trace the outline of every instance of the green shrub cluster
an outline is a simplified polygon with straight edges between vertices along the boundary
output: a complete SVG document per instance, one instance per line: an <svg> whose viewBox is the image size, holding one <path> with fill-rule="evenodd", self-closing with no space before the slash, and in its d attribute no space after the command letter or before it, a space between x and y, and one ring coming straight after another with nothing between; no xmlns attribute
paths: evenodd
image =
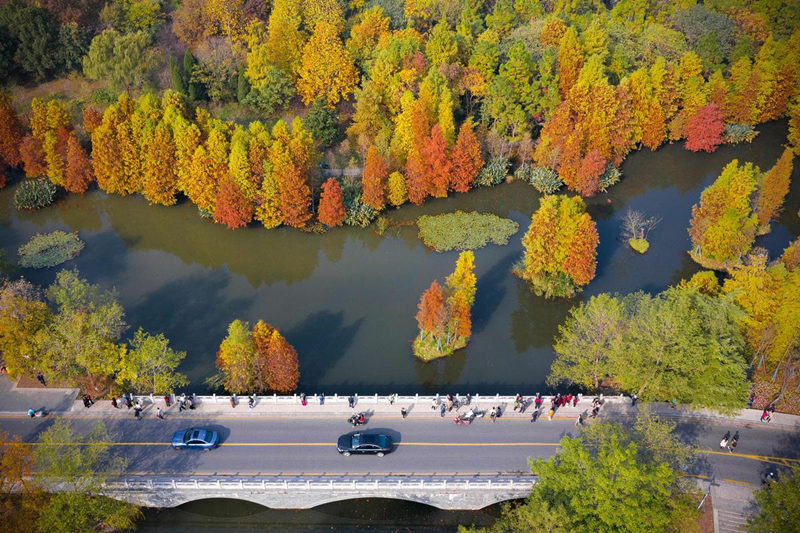
<svg viewBox="0 0 800 533"><path fill-rule="evenodd" d="M377 217L377 212L369 206L362 202L361 191L356 187L346 187L343 193L346 212L345 223L350 226L366 227Z"/></svg>
<svg viewBox="0 0 800 533"><path fill-rule="evenodd" d="M496 156L491 158L481 171L475 183L480 186L492 186L500 184L506 179L510 165L509 159L504 156Z"/></svg>
<svg viewBox="0 0 800 533"><path fill-rule="evenodd" d="M20 266L27 268L44 268L56 266L77 256L83 248L84 244L75 233L67 233L63 231L55 231L47 234L36 234L25 244L18 249L19 261Z"/></svg>
<svg viewBox="0 0 800 533"><path fill-rule="evenodd" d="M563 182L559 177L556 171L543 166L532 166L525 162L516 170L514 175L516 179L521 179L533 186L536 190L542 194L554 194L563 186Z"/></svg>
<svg viewBox="0 0 800 533"><path fill-rule="evenodd" d="M54 201L56 191L56 187L48 181L44 179L38 179L34 180L24 180L17 189L14 196L14 204L17 209L24 209L33 210L48 206Z"/></svg>
<svg viewBox="0 0 800 533"><path fill-rule="evenodd" d="M622 175L620 171L613 165L609 164L604 172L600 177L600 190L603 192L607 192L608 189L620 181Z"/></svg>
<svg viewBox="0 0 800 533"><path fill-rule="evenodd" d="M419 236L426 246L440 252L452 250L465 250L481 248L490 242L500 245L506 245L510 237L518 231L519 227L517 223L512 220L502 218L492 214L456 211L457 212L431 216L425 215L418 218L417 223L419 230Z"/></svg>
<svg viewBox="0 0 800 533"><path fill-rule="evenodd" d="M752 142L759 132L751 125L728 123L725 127L723 134L726 143L735 144L742 142Z"/></svg>

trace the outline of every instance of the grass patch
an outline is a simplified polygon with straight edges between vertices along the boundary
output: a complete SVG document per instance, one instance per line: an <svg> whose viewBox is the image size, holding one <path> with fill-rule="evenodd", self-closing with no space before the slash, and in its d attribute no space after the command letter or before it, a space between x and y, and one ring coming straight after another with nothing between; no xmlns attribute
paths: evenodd
<svg viewBox="0 0 800 533"><path fill-rule="evenodd" d="M631 247L634 250L640 254L646 253L649 248L649 242L645 239L629 239L628 243Z"/></svg>
<svg viewBox="0 0 800 533"><path fill-rule="evenodd" d="M500 245L504 245L508 243L509 238L519 230L519 225L512 220L499 217L493 214L483 214L475 212L457 212L431 216L425 215L418 218L417 223L419 230L419 236L425 245L439 252L454 250L469 250L481 248L490 242Z"/></svg>
<svg viewBox="0 0 800 533"><path fill-rule="evenodd" d="M450 355L457 350L466 346L467 340L463 337L457 337L453 339L451 343L441 342L437 342L434 336L429 334L421 341L418 334L413 343L412 350L415 356L423 362L428 362L438 358L445 357Z"/></svg>

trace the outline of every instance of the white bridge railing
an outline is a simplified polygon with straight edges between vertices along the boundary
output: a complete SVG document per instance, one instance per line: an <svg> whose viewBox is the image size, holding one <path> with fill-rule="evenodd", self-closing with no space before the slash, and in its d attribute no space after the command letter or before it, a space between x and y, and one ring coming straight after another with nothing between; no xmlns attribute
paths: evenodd
<svg viewBox="0 0 800 533"><path fill-rule="evenodd" d="M270 477L261 479L167 479L163 478L151 479L126 479L107 482L104 486L109 492L122 491L156 491L160 490L213 491L239 490L262 491L276 490L327 491L344 491L429 490L474 490L479 491L510 490L529 491L537 479L531 475L519 475L517 476L505 476L483 479L479 477L460 478L453 476L428 476L416 478L394 478L387 476L372 479L366 478L357 479L344 476L336 476L325 479L310 479Z"/></svg>
<svg viewBox="0 0 800 533"><path fill-rule="evenodd" d="M424 403L438 404L447 401L447 395L377 395L343 395L335 394L331 396L320 394L306 395L306 402L311 405L328 404L344 405L349 404L350 398L354 399L356 404L372 405L396 403L402 404L415 403ZM265 403L279 405L290 405L301 404L302 394L286 395L254 395L256 403ZM201 403L224 404L230 403L231 395L200 395L190 394L184 396L191 397L195 404ZM516 397L507 395L484 395L476 394L469 397L471 402L482 402L513 403ZM151 395L134 395L133 400L140 399L153 402L164 397ZM456 394L453 398L462 405L467 399L466 395ZM604 400L622 400L624 396L604 396ZM543 403L548 404L554 395L542 395ZM522 395L526 402L532 402L536 395ZM248 395L232 395L236 400L247 399ZM596 397L596 395L578 395L582 400ZM174 401L184 395L172 394L170 398Z"/></svg>

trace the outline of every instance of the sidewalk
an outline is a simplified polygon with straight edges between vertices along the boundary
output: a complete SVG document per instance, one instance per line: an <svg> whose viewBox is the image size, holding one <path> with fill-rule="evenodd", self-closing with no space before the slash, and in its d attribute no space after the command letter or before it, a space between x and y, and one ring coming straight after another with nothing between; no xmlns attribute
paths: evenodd
<svg viewBox="0 0 800 533"><path fill-rule="evenodd" d="M401 408L406 407L409 418L440 418L440 404L434 410L434 397L398 396L393 404L384 396L359 396L354 408L348 407L348 396L326 396L322 405L317 396L308 396L306 406L301 405L299 396L262 396L257 398L254 408L248 408L248 396L237 397L237 407L231 407L229 396L196 396L195 409L180 411L175 402L167 409L163 397L140 396L144 405L143 416L152 416L151 412L160 406L166 416L187 419L202 417L346 417L356 412L365 412L369 415L399 417ZM120 400L116 409L106 400L98 401L87 409L77 397L78 389L9 390L12 384L5 376L0 381L0 415L24 414L35 399L50 412L70 416L132 417L133 413ZM633 408L628 397L606 397L600 413L601 418L634 417L645 404L652 413L666 419L693 418L727 421L735 420L790 429L800 429L800 416L774 413L769 424L760 422L761 410L746 409L731 418L708 410L691 410L681 407L673 408L667 403L638 404ZM470 405L465 407L461 396L462 406L444 414L449 421L459 413L463 414L470 408L477 412L484 411L487 419L492 407L501 407L501 418L530 419L534 411L533 396L524 396L529 404L523 412L513 410L514 398L507 396L485 396L473 397ZM588 417L594 396L584 396L577 406L564 406L556 410L554 420L575 419L584 411ZM546 423L551 397L544 397L538 420ZM446 402L445 397L440 397L440 402Z"/></svg>
<svg viewBox="0 0 800 533"><path fill-rule="evenodd" d="M78 388L57 388L53 387L33 388L17 388L16 383L11 381L6 375L0 375L0 413L25 414L31 408L38 410L43 408L48 412L64 412L72 409L79 390Z"/></svg>

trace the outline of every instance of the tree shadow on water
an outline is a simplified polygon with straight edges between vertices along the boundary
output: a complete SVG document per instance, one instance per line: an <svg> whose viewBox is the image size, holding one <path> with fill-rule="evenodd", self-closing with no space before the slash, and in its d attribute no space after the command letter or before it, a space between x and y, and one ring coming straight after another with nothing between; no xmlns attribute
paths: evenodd
<svg viewBox="0 0 800 533"><path fill-rule="evenodd" d="M492 268L477 280L473 322L473 334L478 334L486 327L494 311L498 308L504 297L507 290L503 282L508 279L513 264L520 254L516 251L506 255L491 267Z"/></svg>
<svg viewBox="0 0 800 533"><path fill-rule="evenodd" d="M316 387L321 381L328 369L332 368L337 360L344 356L351 345L363 321L363 317L348 325L344 325L344 311L334 312L325 310L309 315L300 323L290 330L286 331L285 337L296 349L300 363L301 387Z"/></svg>

